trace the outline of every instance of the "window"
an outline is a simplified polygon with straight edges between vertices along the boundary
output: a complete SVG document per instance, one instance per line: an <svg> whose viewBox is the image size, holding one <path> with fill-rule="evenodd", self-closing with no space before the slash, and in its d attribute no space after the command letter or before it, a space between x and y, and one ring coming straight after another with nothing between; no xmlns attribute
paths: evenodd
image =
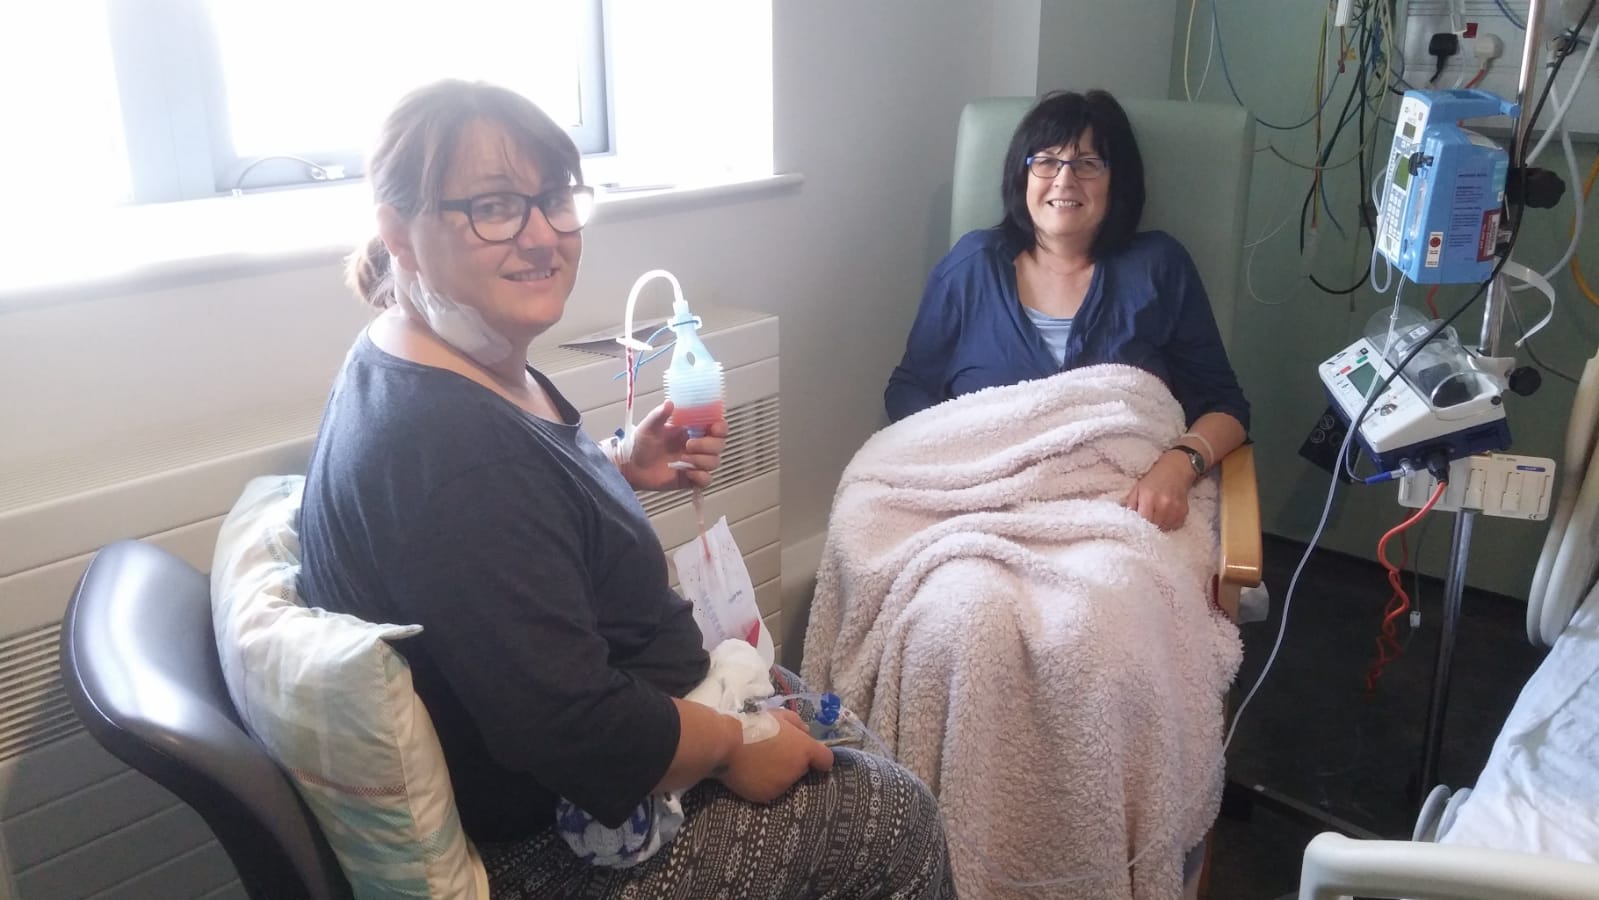
<svg viewBox="0 0 1599 900"><path fill-rule="evenodd" d="M5 136L0 142L0 181L8 206L38 215L131 199L131 186L116 79L111 56L105 3L100 0L56 0L52 2L32 2L0 10L0 118Z"/></svg>
<svg viewBox="0 0 1599 900"><path fill-rule="evenodd" d="M113 279L136 272L159 280L165 271L231 270L244 261L347 246L372 230L371 196L361 179L361 156L393 99L414 86L448 75L496 81L528 95L567 125L584 152L584 180L603 189L687 188L764 178L774 173L772 2L767 0L447 0L419 4L348 0L0 0L0 195L15 214L0 218L0 299L49 287ZM319 175L339 177L342 186L307 188ZM242 182L246 196L225 197Z"/></svg>
<svg viewBox="0 0 1599 900"><path fill-rule="evenodd" d="M773 172L773 33L771 0L606 0L608 24L606 38L611 62L610 97L615 116L615 157L584 161L588 181L684 185L722 182L769 175Z"/></svg>
<svg viewBox="0 0 1599 900"><path fill-rule="evenodd" d="M526 94L569 129L585 154L611 150L601 0L452 0L446 3L398 3L381 0L39 0L0 10L0 119L15 136L0 147L0 180L6 187L91 206L193 199L229 192L359 176L362 153L385 111L409 88L443 77L491 80Z"/></svg>

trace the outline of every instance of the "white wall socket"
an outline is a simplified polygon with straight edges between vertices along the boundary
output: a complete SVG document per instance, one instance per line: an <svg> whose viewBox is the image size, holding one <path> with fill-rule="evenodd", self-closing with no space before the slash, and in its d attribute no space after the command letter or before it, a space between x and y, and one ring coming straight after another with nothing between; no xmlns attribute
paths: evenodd
<svg viewBox="0 0 1599 900"><path fill-rule="evenodd" d="M1451 463L1448 488L1433 509L1437 511L1468 511L1493 516L1539 521L1547 519L1554 490L1555 463L1552 459L1492 453L1461 458ZM1421 508L1432 493L1437 483L1424 469L1399 480L1398 501L1404 507Z"/></svg>

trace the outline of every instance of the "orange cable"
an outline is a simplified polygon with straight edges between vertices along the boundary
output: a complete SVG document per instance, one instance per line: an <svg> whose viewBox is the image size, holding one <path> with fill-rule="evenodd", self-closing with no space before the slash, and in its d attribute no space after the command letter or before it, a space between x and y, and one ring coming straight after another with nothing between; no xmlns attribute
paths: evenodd
<svg viewBox="0 0 1599 900"><path fill-rule="evenodd" d="M1570 263L1570 269L1575 283L1579 290L1595 305L1599 305L1599 293L1586 282L1579 263L1578 254L1573 253ZM1586 203L1599 176L1599 153L1596 153L1595 159L1584 184L1578 203ZM1570 234L1574 237L1576 221L1574 214Z"/></svg>
<svg viewBox="0 0 1599 900"><path fill-rule="evenodd" d="M1408 551L1402 533L1420 520L1435 506L1447 488L1447 482L1439 482L1426 503L1414 514L1384 534L1377 544L1377 559L1387 571L1392 593L1385 607L1380 633L1376 640L1378 655L1366 672L1366 692L1372 692L1386 665L1396 660L1403 651L1397 640L1395 622L1409 610L1410 599L1403 586L1402 569L1408 559ZM1394 566L1386 557L1386 545L1396 535L1400 536L1404 554L1399 567Z"/></svg>

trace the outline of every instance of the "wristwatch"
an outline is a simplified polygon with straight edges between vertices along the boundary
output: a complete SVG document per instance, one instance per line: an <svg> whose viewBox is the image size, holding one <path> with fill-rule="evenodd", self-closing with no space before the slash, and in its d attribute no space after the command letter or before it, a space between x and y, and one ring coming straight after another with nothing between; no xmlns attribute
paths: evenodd
<svg viewBox="0 0 1599 900"><path fill-rule="evenodd" d="M1187 455L1197 477L1205 476L1207 469L1207 463L1203 454L1195 448L1182 444L1178 444L1168 449L1179 451Z"/></svg>

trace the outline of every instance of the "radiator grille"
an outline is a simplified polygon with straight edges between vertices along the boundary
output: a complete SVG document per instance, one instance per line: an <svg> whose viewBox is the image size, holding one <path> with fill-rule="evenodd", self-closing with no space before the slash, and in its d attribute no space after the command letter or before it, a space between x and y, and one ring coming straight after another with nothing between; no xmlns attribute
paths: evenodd
<svg viewBox="0 0 1599 900"><path fill-rule="evenodd" d="M620 356L599 351L557 345L536 347L529 353L529 362L542 373L547 375L608 358L619 360L616 365L617 372L623 369ZM728 307L696 305L696 309L705 321L714 322L717 330L725 330L739 327L767 318L766 314L757 311ZM635 321L635 329L639 322L662 319L660 314L638 317ZM658 347L664 346L671 341L669 334L666 340L657 339L653 344Z"/></svg>
<svg viewBox="0 0 1599 900"><path fill-rule="evenodd" d="M62 687L58 665L59 639L61 627L58 623L0 640L0 761L13 758L24 752L75 732L79 726Z"/></svg>
<svg viewBox="0 0 1599 900"><path fill-rule="evenodd" d="M529 363L541 373L551 376L555 373L593 363L598 358L603 358L607 355L561 346L535 348L529 355ZM622 367L618 363L618 371Z"/></svg>
<svg viewBox="0 0 1599 900"><path fill-rule="evenodd" d="M0 513L18 510L64 496L88 492L244 453L314 434L320 421L323 403L319 400L292 408L254 414L251 420L222 428L213 422L166 430L146 437L121 442L115 453L98 452L76 458L54 456L8 466L7 478L0 482Z"/></svg>

